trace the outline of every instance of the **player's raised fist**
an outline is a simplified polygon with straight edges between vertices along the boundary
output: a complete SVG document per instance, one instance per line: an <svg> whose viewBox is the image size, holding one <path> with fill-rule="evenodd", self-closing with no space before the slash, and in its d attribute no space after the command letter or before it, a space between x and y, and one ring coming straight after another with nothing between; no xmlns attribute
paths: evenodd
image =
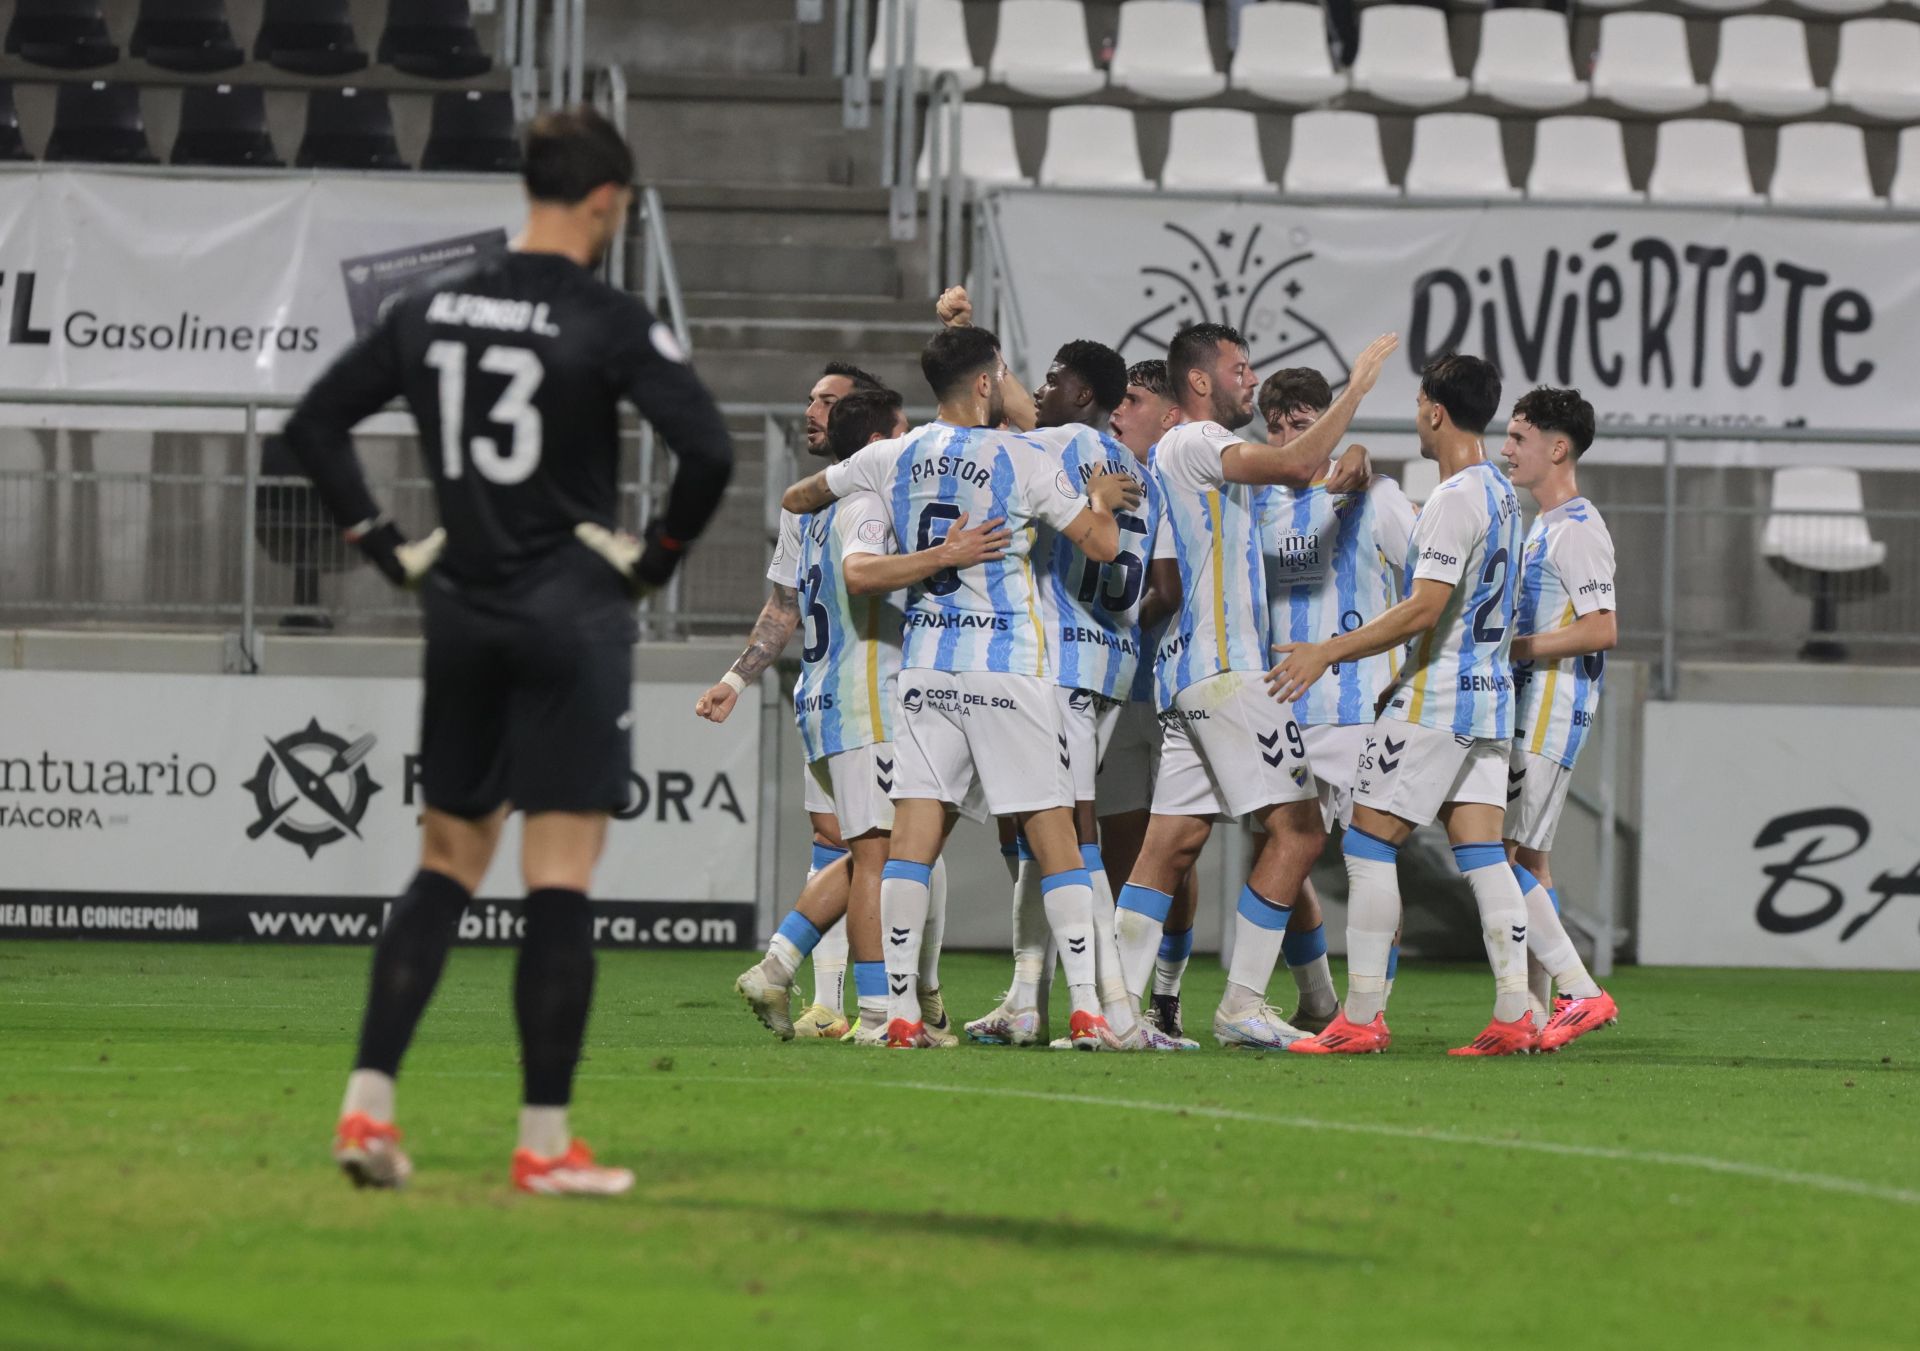
<svg viewBox="0 0 1920 1351"><path fill-rule="evenodd" d="M1109 470L1092 477L1088 482L1087 491L1089 498L1110 513L1137 507L1143 498L1144 490L1140 482L1130 474Z"/></svg>
<svg viewBox="0 0 1920 1351"><path fill-rule="evenodd" d="M944 291L937 302L936 312L943 325L949 327L971 326L973 306L964 286L953 286Z"/></svg>
<svg viewBox="0 0 1920 1351"><path fill-rule="evenodd" d="M1331 494L1364 491L1372 478L1370 455L1364 446L1356 444L1348 448L1335 462L1326 482L1326 488Z"/></svg>
<svg viewBox="0 0 1920 1351"><path fill-rule="evenodd" d="M1349 376L1349 386L1362 396L1372 389L1383 369L1387 358L1398 348L1398 334L1389 333L1377 338L1364 349L1356 359Z"/></svg>
<svg viewBox="0 0 1920 1351"><path fill-rule="evenodd" d="M697 716L717 724L726 722L737 701L738 694L731 686L723 682L715 684L700 696L696 703L695 711Z"/></svg>

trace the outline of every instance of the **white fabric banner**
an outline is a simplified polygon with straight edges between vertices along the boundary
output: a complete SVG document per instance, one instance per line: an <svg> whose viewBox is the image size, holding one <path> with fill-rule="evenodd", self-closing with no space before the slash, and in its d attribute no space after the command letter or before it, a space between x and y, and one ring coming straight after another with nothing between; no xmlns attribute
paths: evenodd
<svg viewBox="0 0 1920 1351"><path fill-rule="evenodd" d="M418 865L420 801L416 751L421 686L413 680L0 672L0 840L7 891L391 898ZM613 823L594 891L596 900L751 902L755 898L759 784L757 687L748 687L728 723L714 727L689 713L704 685L644 684L635 686L635 776L629 804ZM500 898L522 896L515 824L479 895Z"/></svg>
<svg viewBox="0 0 1920 1351"><path fill-rule="evenodd" d="M1381 332L1399 332L1402 345L1362 416L1411 418L1419 368L1431 356L1456 349L1488 357L1502 370L1508 400L1540 382L1582 388L1604 421L1622 425L1908 427L1920 419L1909 354L1920 347L1920 270L1912 265L1913 224L1801 217L1757 212L1501 205L1375 207L1288 205L1278 201L1013 190L996 198L1010 281L1024 325L1026 375L1038 376L1061 343L1084 336L1115 344L1129 362L1163 354L1180 324L1201 319L1230 323L1246 334L1260 374L1288 365L1316 366L1339 386L1356 352Z"/></svg>
<svg viewBox="0 0 1920 1351"><path fill-rule="evenodd" d="M1920 709L1709 704L1655 701L1646 705L1638 958L1651 964L1920 970L1920 817L1914 810L1909 748L1920 744Z"/></svg>

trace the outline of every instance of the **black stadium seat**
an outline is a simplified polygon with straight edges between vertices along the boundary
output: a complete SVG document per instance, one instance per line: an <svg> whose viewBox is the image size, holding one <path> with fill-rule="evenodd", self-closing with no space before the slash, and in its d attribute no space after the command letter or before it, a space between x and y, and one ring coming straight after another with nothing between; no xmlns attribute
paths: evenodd
<svg viewBox="0 0 1920 1351"><path fill-rule="evenodd" d="M515 129L511 94L504 92L457 91L435 94L430 135L422 157L422 170L518 173L523 162L520 145Z"/></svg>
<svg viewBox="0 0 1920 1351"><path fill-rule="evenodd" d="M377 59L407 74L436 79L467 79L490 70L493 61L483 50L473 26L467 0L391 0L387 23L378 46Z"/></svg>
<svg viewBox="0 0 1920 1351"><path fill-rule="evenodd" d="M96 81L62 84L58 89L54 126L44 155L48 162L67 161L156 164L148 139L137 85Z"/></svg>
<svg viewBox="0 0 1920 1351"><path fill-rule="evenodd" d="M183 93L180 124L171 155L171 164L222 167L283 167L267 128L264 94L258 87L220 84L187 87Z"/></svg>
<svg viewBox="0 0 1920 1351"><path fill-rule="evenodd" d="M142 0L138 18L129 44L130 54L160 68L185 72L209 72L230 69L244 63L245 53L235 40L223 0Z"/></svg>
<svg viewBox="0 0 1920 1351"><path fill-rule="evenodd" d="M63 69L83 69L109 64L118 59L119 49L110 39L100 0L18 0L3 44L6 53L36 64Z"/></svg>
<svg viewBox="0 0 1920 1351"><path fill-rule="evenodd" d="M350 21L347 0L266 0L264 18L253 49L255 58L294 73L318 76L344 75L367 67L369 57L359 46Z"/></svg>
<svg viewBox="0 0 1920 1351"><path fill-rule="evenodd" d="M32 156L23 140L10 82L0 81L0 160L30 160Z"/></svg>
<svg viewBox="0 0 1920 1351"><path fill-rule="evenodd" d="M388 99L386 93L345 88L313 90L309 95L306 129L295 159L297 167L369 170L404 170L409 167L399 153Z"/></svg>

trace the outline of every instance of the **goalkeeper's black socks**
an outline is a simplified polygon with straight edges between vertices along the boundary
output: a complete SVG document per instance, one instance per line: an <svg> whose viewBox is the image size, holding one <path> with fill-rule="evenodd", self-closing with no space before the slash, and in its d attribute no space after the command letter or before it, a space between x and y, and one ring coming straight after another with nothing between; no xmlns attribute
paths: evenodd
<svg viewBox="0 0 1920 1351"><path fill-rule="evenodd" d="M525 1105L532 1107L564 1107L570 1100L572 1081L583 1043L595 977L595 961L592 950L593 920L588 897L578 891L548 887L528 893L525 924L515 975L514 1002L522 1049Z"/></svg>
<svg viewBox="0 0 1920 1351"><path fill-rule="evenodd" d="M461 918L472 897L455 879L424 869L417 874L392 909L376 945L369 993L355 1066L394 1077L442 973Z"/></svg>

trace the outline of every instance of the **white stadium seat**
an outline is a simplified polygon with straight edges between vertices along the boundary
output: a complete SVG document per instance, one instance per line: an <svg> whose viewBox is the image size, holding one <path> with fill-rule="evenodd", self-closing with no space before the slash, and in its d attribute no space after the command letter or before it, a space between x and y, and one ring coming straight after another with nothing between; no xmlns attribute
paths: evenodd
<svg viewBox="0 0 1920 1351"><path fill-rule="evenodd" d="M1037 176L1043 186L1085 186L1144 187L1148 182L1142 169L1132 112L1124 108L1097 106L1068 106L1053 109L1049 114L1047 147Z"/></svg>
<svg viewBox="0 0 1920 1351"><path fill-rule="evenodd" d="M1643 195L1632 187L1626 164L1621 124L1608 118L1584 116L1561 116L1542 119L1535 126L1535 151L1526 189L1528 197L1546 200L1593 199L1637 199Z"/></svg>
<svg viewBox="0 0 1920 1351"><path fill-rule="evenodd" d="M1230 79L1232 88L1278 103L1299 106L1317 104L1347 91L1348 75L1333 70L1327 42L1324 12L1320 6L1281 0L1269 0L1242 10L1240 39L1232 60Z"/></svg>
<svg viewBox="0 0 1920 1351"><path fill-rule="evenodd" d="M1855 19L1839 25L1838 57L1829 85L1834 104L1855 109L1873 116L1905 121L1920 120L1920 24L1902 19Z"/></svg>
<svg viewBox="0 0 1920 1351"><path fill-rule="evenodd" d="M918 0L913 47L913 65L923 72L954 72L964 90L973 90L984 82L984 72L974 63L965 28L963 0ZM870 73L877 78L884 74L886 62L886 35L884 23L877 23L870 61Z"/></svg>
<svg viewBox="0 0 1920 1351"><path fill-rule="evenodd" d="M1106 86L1106 75L1095 68L1089 48L1083 6L1079 0L1005 0L999 7L999 29L987 72L988 80L1041 99L1066 100L1081 98Z"/></svg>
<svg viewBox="0 0 1920 1351"><path fill-rule="evenodd" d="M1640 4L1645 0L1587 0L1580 6L1581 10L1591 10L1602 11L1628 7Z"/></svg>
<svg viewBox="0 0 1920 1351"><path fill-rule="evenodd" d="M1708 101L1709 90L1695 81L1690 61L1684 21L1677 15L1665 13L1624 13L1604 15L1601 20L1599 46L1592 73L1592 95L1638 111L1665 114L1693 110Z"/></svg>
<svg viewBox="0 0 1920 1351"><path fill-rule="evenodd" d="M1757 8L1766 0L1681 0L1685 6L1692 9L1721 14L1733 13Z"/></svg>
<svg viewBox="0 0 1920 1351"><path fill-rule="evenodd" d="M1719 26L1719 50L1711 85L1712 96L1756 115L1789 118L1814 113L1828 104L1827 92L1813 84L1803 23L1799 19L1777 16L1740 16L1723 20Z"/></svg>
<svg viewBox="0 0 1920 1351"><path fill-rule="evenodd" d="M1776 204L1847 207L1869 207L1885 204L1872 191L1862 128L1841 123L1796 123L1783 126L1778 133L1776 162L1768 197Z"/></svg>
<svg viewBox="0 0 1920 1351"><path fill-rule="evenodd" d="M1359 52L1351 71L1352 87L1386 101L1411 107L1429 107L1458 100L1468 92L1470 81L1455 74L1444 13L1426 6L1386 4L1361 9Z"/></svg>
<svg viewBox="0 0 1920 1351"><path fill-rule="evenodd" d="M1199 100L1224 90L1227 78L1215 68L1205 30L1205 9L1186 0L1127 0L1120 8L1117 39L1108 71L1113 85L1147 97L1172 101Z"/></svg>
<svg viewBox="0 0 1920 1351"><path fill-rule="evenodd" d="M1488 11L1482 22L1480 46L1472 78L1473 91L1514 107L1545 110L1567 107L1584 100L1588 95L1587 82L1574 78L1566 16L1552 10L1500 9Z"/></svg>
<svg viewBox="0 0 1920 1351"><path fill-rule="evenodd" d="M1405 461L1400 478L1400 486L1407 497L1417 505L1423 505L1439 485L1439 470L1436 462L1421 457Z"/></svg>
<svg viewBox="0 0 1920 1351"><path fill-rule="evenodd" d="M1891 187L1889 197L1894 206L1912 210L1920 210L1920 127L1909 127L1900 132L1898 166Z"/></svg>
<svg viewBox="0 0 1920 1351"><path fill-rule="evenodd" d="M1655 164L1648 184L1648 198L1658 201L1706 203L1722 205L1760 202L1762 196L1753 190L1742 126L1732 122L1707 119L1668 119L1657 124Z"/></svg>
<svg viewBox="0 0 1920 1351"><path fill-rule="evenodd" d="M1815 466L1775 469L1772 484L1772 512L1817 512L1822 514L1777 514L1768 516L1763 535L1762 554L1812 571L1834 573L1859 571L1879 566L1886 557L1886 544L1872 539L1865 517L1861 478L1855 470Z"/></svg>
<svg viewBox="0 0 1920 1351"><path fill-rule="evenodd" d="M1255 114L1239 109L1181 109L1171 115L1168 155L1160 179L1164 188L1194 188L1272 193L1274 189L1264 169Z"/></svg>
<svg viewBox="0 0 1920 1351"><path fill-rule="evenodd" d="M1487 198L1512 198L1520 195L1509 179L1498 119L1488 115L1465 113L1428 113L1413 120L1412 153L1403 186L1407 196Z"/></svg>
<svg viewBox="0 0 1920 1351"><path fill-rule="evenodd" d="M962 175L971 182L1000 185L1026 185L1032 181L1021 172L1012 129L1012 110L1004 105L968 103L961 107L960 155ZM930 135L923 145L917 180L923 187L929 181Z"/></svg>
<svg viewBox="0 0 1920 1351"><path fill-rule="evenodd" d="M1826 16L1842 16L1858 14L1885 7L1887 0L1791 0L1797 7ZM1906 0L1910 5L1916 0Z"/></svg>
<svg viewBox="0 0 1920 1351"><path fill-rule="evenodd" d="M1291 150L1281 183L1285 192L1307 194L1397 195L1388 177L1380 145L1378 120L1372 113L1315 110L1293 117Z"/></svg>

